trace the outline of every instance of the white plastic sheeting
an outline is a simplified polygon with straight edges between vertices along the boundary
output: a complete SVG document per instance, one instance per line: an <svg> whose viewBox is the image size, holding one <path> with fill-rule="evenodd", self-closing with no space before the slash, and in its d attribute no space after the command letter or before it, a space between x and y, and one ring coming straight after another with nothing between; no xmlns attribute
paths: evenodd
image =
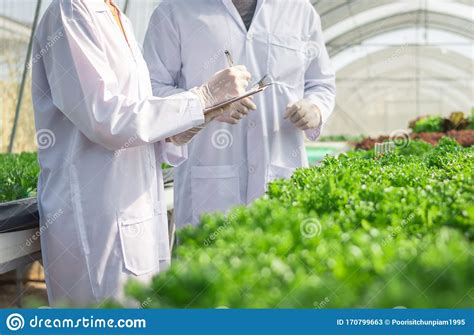
<svg viewBox="0 0 474 335"><path fill-rule="evenodd" d="M423 114L448 114L456 109L469 112L474 104L474 4L472 0L311 0L322 19L324 33L338 76L338 98L337 109L324 134L353 134L366 133L371 134L384 133L405 127L410 119ZM3 0L0 4L0 39L2 43L1 54L16 52L20 70L23 63L35 7L37 0ZM128 0L127 14L133 23L138 40L142 40L153 10L163 0ZM0 79L4 79L7 68L0 63ZM43 0L42 11L46 9L51 0ZM117 4L124 7L127 0L116 0ZM9 131L0 127L3 134ZM287 0L267 0L272 1L291 1Z"/></svg>

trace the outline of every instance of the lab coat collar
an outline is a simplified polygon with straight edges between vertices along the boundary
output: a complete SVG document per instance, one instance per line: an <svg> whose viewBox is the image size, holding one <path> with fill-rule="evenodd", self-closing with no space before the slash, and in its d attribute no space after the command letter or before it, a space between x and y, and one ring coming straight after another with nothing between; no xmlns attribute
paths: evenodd
<svg viewBox="0 0 474 335"><path fill-rule="evenodd" d="M229 12L232 17L243 31L247 34L247 28L246 28L242 19L232 0L222 0L223 3ZM263 5L266 0L258 0L253 20L256 20L263 6ZM250 30L252 26L253 25L251 25Z"/></svg>
<svg viewBox="0 0 474 335"><path fill-rule="evenodd" d="M257 5L254 16L254 18L258 18L257 17L260 13L261 9L262 11L263 5L266 0L258 0Z"/></svg>

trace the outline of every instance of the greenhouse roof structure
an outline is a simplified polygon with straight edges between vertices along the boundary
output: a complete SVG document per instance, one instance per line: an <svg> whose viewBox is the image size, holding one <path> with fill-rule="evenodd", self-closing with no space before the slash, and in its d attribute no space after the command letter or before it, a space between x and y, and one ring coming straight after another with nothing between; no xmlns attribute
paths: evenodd
<svg viewBox="0 0 474 335"><path fill-rule="evenodd" d="M0 14L0 38L2 41L8 39L18 40L20 41L27 42L29 38L31 31L31 26L22 22L16 20Z"/></svg>
<svg viewBox="0 0 474 335"><path fill-rule="evenodd" d="M455 110L470 111L474 100L474 47L474 4L472 0L310 0L321 17L325 40L338 78L338 96L337 109L325 130L326 134L372 134L390 131L405 127L408 120L423 114L434 114L445 115ZM36 8L40 16L52 0L24 1L4 0L0 6L0 38L2 42L2 54L14 51L14 59L19 62L17 80L22 80L21 72L27 55L28 45L34 22ZM142 41L152 12L161 1L157 0L116 0L133 22L138 41ZM0 76L4 77L6 70L4 59L0 58Z"/></svg>

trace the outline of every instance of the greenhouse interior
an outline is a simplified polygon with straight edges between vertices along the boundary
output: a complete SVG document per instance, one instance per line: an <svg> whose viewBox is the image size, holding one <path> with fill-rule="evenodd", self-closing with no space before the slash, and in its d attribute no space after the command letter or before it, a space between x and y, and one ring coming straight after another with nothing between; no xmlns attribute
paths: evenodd
<svg viewBox="0 0 474 335"><path fill-rule="evenodd" d="M44 133L47 122L34 103L35 74L45 70L47 78L57 62L46 60L69 55L54 50L55 37L48 35L51 49L37 56L44 34L49 8L69 1L49 0L2 0L0 4L0 136L0 308L49 306L65 298L67 307L83 304L73 297L89 294L82 282L75 286L64 272L84 271L82 257L100 259L100 265L88 269L98 293L91 305L106 307L174 308L422 308L474 308L474 1L468 0L309 0L287 8L288 0L258 0L250 28L269 38L270 65L260 71L258 54L254 63L238 56L232 60L262 74L283 71L270 66L282 54L299 53L292 48L301 44L298 27L316 26L323 40L308 70L319 66L319 76L327 75L326 52L335 76L335 102L326 117L317 104L319 124L325 123L316 141L305 138L304 132L288 121L293 135L268 135L278 113L282 124L286 106L296 94L294 88L270 86L253 99L268 126L260 128L266 151L257 157L256 168L249 165L248 174L267 163L295 161L303 153L289 174L282 168L269 171L261 191L250 197L252 181L245 185L245 200L232 200L234 189L222 195L223 189L239 187L239 172L250 159L240 146L253 138L225 130L231 143L213 143L216 147L226 146L229 154L211 158L209 165L237 165L236 172L220 169L221 179L206 178L205 172L191 165L209 158L203 143L207 128L186 144L190 159L180 167L161 161L163 171L158 203L163 205L166 232L150 225L130 224L135 233L120 227L120 239L114 224L106 234L93 227L92 222L106 216L92 202L105 203L142 201L126 197L120 189L133 187L149 180L135 175L142 163L134 161L139 155L141 135L111 155L114 165L107 174L123 178L95 180L94 201L80 200L82 190L69 194L66 184L83 181L85 170L102 169L103 161L91 162L91 155L112 152L89 138L87 131L74 127L76 118L66 113L63 131L55 130ZM219 20L202 14L182 21L181 1L116 0L112 8L119 9L124 34L124 15L133 28L139 51L144 53L152 77L164 72L149 64L150 48L182 38L181 55L193 45L182 32L196 21ZM80 232L71 241L90 239L84 255L75 247L58 252L56 243L69 243L67 233L78 219L78 212L68 208L55 212L54 198L47 192L58 193L57 199L91 216L81 218L89 231ZM147 280L136 280L138 270L162 251L142 257L138 249L143 243L143 252L164 248L135 235L164 233L156 238L171 255L167 267L146 273ZM190 65L207 63L206 77L192 78L188 63L179 65L187 84L202 85L216 70L212 60L196 58L210 54L197 48ZM80 150L76 173L61 181L54 180L52 163L70 158L67 150ZM264 32L264 16L282 10L276 31ZM213 119L208 129L247 129L247 123L228 125ZM115 261L116 249L130 242L137 251ZM70 25L79 36L81 27L96 21L97 10L88 18ZM158 45L146 46L155 36L149 32L156 9ZM197 214L191 207L176 211L175 206L188 207L188 198L206 208ZM195 40L212 42L207 29L195 30ZM112 292L101 280L116 278L121 292ZM97 235L105 234L107 246L96 251ZM167 58L159 64L175 64L165 52L156 51L156 57ZM178 221L189 214L198 223L185 226ZM65 102L54 103L57 92L51 87L52 100L58 113ZM214 206L215 193L230 203ZM282 111L270 105L286 97ZM292 150L291 141L301 141L303 150ZM64 232L64 242L54 242L56 232ZM67 46L68 31L56 43ZM256 54L264 49L254 45L247 47ZM168 71L163 78L152 78L152 82L168 81ZM67 86L72 100L78 88ZM189 121L179 131L197 126ZM79 15L83 0L75 0ZM43 193L37 189L40 174ZM315 84L326 82L316 75ZM209 192L197 193L196 185ZM99 123L92 131L104 131ZM64 294L59 287L72 287ZM211 1L202 6L211 11ZM319 94L331 94L324 87Z"/></svg>

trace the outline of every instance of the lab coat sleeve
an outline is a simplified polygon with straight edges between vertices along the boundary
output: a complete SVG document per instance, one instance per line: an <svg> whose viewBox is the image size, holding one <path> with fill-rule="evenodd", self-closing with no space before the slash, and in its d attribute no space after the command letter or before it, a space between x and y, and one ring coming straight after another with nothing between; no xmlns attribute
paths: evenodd
<svg viewBox="0 0 474 335"><path fill-rule="evenodd" d="M178 93L185 91L177 86L181 75L181 68L182 64L181 53L181 44L179 34L175 27L172 23L170 18L173 10L169 8L169 4L162 3L154 12L150 20L149 26L146 33L143 48L144 58L147 63L150 73L153 92L154 96L167 96Z"/></svg>
<svg viewBox="0 0 474 335"><path fill-rule="evenodd" d="M90 140L110 150L117 150L126 146L136 146L157 142L198 125L204 122L203 108L199 98L192 93L186 92L164 99L151 96L141 100L128 98L126 91L121 90L113 69L109 65L101 45L108 41L102 41L96 29L86 6L82 1L62 1L60 5L59 17L51 29L50 36L61 31L63 35L43 59L54 105ZM125 59L123 66L129 66Z"/></svg>
<svg viewBox="0 0 474 335"><path fill-rule="evenodd" d="M144 57L149 69L153 93L156 96L164 97L183 92L184 90L177 87L181 72L181 50L179 34L170 19L172 12L167 3L161 3L154 12L151 18L145 37L143 49ZM188 156L188 149L187 145L180 146L167 142L163 141L158 144L161 146L161 160L166 163L173 166L178 166L186 160Z"/></svg>
<svg viewBox="0 0 474 335"><path fill-rule="evenodd" d="M336 92L335 73L332 67L323 36L322 31L321 21L319 16L311 5L312 16L311 14L310 36L310 40L307 45L308 48L312 48L311 53L314 53L314 57L310 62L305 74L305 98L317 106L321 113L322 122L319 128L306 130L305 132L308 139L314 141L320 136L323 127L334 110L335 104Z"/></svg>

